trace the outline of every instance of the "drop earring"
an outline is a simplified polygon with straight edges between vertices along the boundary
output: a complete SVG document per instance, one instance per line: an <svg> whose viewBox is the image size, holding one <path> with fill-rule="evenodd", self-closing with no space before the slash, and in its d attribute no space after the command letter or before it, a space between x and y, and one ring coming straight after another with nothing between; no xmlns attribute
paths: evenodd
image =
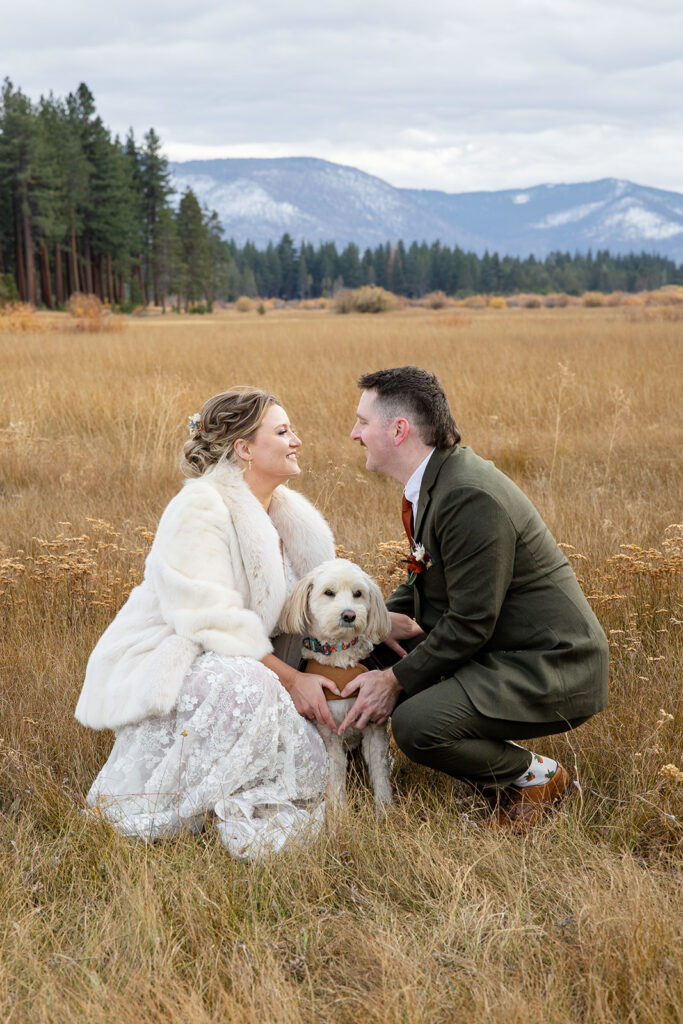
<svg viewBox="0 0 683 1024"><path fill-rule="evenodd" d="M252 461L250 458L248 461L248 470L251 471L252 467Z"/></svg>

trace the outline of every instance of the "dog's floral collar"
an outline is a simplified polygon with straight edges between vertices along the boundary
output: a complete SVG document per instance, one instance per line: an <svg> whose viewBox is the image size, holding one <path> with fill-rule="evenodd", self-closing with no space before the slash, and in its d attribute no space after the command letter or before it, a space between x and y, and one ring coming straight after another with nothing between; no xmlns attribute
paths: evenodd
<svg viewBox="0 0 683 1024"><path fill-rule="evenodd" d="M328 655L350 649L356 645L361 637L356 636L349 642L340 641L335 643L320 643L316 638L307 637L303 639L302 644L304 648L318 654Z"/></svg>
<svg viewBox="0 0 683 1024"><path fill-rule="evenodd" d="M407 565L409 570L409 574L406 582L410 585L414 584L418 575L428 569L431 562L431 557L422 544L417 543L412 543L410 557L403 560Z"/></svg>

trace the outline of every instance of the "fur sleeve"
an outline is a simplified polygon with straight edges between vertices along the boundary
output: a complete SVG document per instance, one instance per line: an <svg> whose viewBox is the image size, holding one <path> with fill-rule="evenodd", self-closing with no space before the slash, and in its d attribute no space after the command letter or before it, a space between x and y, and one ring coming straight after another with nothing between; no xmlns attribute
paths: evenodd
<svg viewBox="0 0 683 1024"><path fill-rule="evenodd" d="M214 489L199 483L194 486L188 485L172 500L163 513L148 562L147 570L159 598L163 617L179 635L198 643L204 648L226 656L249 656L260 660L273 649L258 614L244 606L244 602L235 582L235 572L231 561L238 553L229 549L229 538L232 528L227 508Z"/></svg>

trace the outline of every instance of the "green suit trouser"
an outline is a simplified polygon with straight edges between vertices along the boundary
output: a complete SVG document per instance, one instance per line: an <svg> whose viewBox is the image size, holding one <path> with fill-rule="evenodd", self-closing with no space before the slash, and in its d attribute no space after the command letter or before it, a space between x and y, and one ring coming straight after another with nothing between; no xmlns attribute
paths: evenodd
<svg viewBox="0 0 683 1024"><path fill-rule="evenodd" d="M468 782L486 795L493 795L496 791L509 785L529 768L532 758L529 751L510 742L566 732L585 722L588 717L544 723L491 718L478 711L457 677L449 677L412 696L402 695L391 716L392 732L398 747L412 760ZM382 644L372 655L385 668L396 660L396 655Z"/></svg>

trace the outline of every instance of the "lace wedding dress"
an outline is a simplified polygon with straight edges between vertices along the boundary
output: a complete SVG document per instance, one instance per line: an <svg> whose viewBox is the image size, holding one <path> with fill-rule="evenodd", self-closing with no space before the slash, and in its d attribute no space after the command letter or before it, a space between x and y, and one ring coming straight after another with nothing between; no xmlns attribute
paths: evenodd
<svg viewBox="0 0 683 1024"><path fill-rule="evenodd" d="M173 712L119 729L110 756L90 789L86 802L122 834L150 839L175 834L183 828L199 830L208 811L223 843L236 857L254 857L280 849L284 844L318 832L325 812L320 798L327 781L327 753L314 724L301 717L276 675L255 659L243 657L228 658L208 651L197 657L186 677Z"/></svg>

